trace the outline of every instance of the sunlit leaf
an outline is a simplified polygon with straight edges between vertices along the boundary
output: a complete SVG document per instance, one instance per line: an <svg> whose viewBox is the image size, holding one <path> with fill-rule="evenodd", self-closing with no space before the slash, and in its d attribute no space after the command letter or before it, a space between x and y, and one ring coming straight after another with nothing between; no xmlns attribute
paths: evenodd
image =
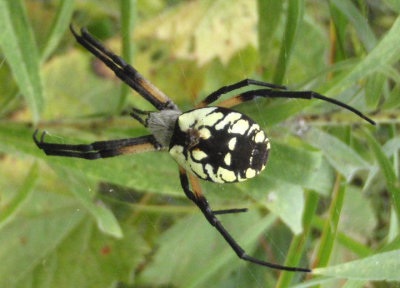
<svg viewBox="0 0 400 288"><path fill-rule="evenodd" d="M356 279L360 280L365 279L365 280L386 281L400 281L400 275L398 272L400 268L400 250L396 250L378 254L362 259L353 261L343 264L325 268L318 268L313 270L313 273L328 276L334 276L340 278Z"/></svg>
<svg viewBox="0 0 400 288"><path fill-rule="evenodd" d="M28 199L36 183L38 176L38 167L36 162L31 168L29 173L24 182L22 186L19 190L17 195L12 199L11 203L8 203L5 209L0 212L0 231L3 226L14 218L17 212L21 207L24 202Z"/></svg>
<svg viewBox="0 0 400 288"><path fill-rule="evenodd" d="M43 108L43 94L40 74L39 71L39 55L32 31L27 20L27 17L21 0L7 0L5 1L0 1L0 32L0 47L10 66L16 81L32 112L34 122L39 121L39 116Z"/></svg>
<svg viewBox="0 0 400 288"><path fill-rule="evenodd" d="M59 7L48 36L47 37L46 43L42 52L41 53L41 61L44 62L51 54L54 50L58 44L61 38L64 34L71 21L72 14L74 5L74 0L62 0Z"/></svg>

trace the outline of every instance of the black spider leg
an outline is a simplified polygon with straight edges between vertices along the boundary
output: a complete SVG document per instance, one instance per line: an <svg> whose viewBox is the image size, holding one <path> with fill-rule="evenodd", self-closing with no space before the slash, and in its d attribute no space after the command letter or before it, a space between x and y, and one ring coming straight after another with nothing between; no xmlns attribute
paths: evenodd
<svg viewBox="0 0 400 288"><path fill-rule="evenodd" d="M268 87L274 89L280 89L285 90L288 88L285 86L279 85L265 82L251 79L245 79L243 80L238 82L230 85L224 86L213 92L209 95L201 102L197 105L201 107L206 106L214 102L220 98L223 95L232 91L248 86L252 85L259 86Z"/></svg>
<svg viewBox="0 0 400 288"><path fill-rule="evenodd" d="M315 92L311 91L280 91L268 89L261 89L255 90L247 91L230 99L228 99L220 103L224 106L223 102L229 103L229 101L236 100L237 104L247 101L250 101L257 97L274 98L290 98L307 99L309 100L314 99L318 99L326 101L334 104L344 108L354 113L363 119L370 123L374 125L376 124L373 120L366 116L358 110L344 103L332 98L327 97Z"/></svg>
<svg viewBox="0 0 400 288"><path fill-rule="evenodd" d="M177 106L163 93L156 87L142 76L137 70L127 63L121 58L108 50L85 29L81 29L81 35L78 35L71 23L70 29L77 41L79 43L112 70L116 75L120 79L136 91L156 108L160 110L168 109L179 110Z"/></svg>
<svg viewBox="0 0 400 288"><path fill-rule="evenodd" d="M130 115L145 127L147 127L148 126L146 120L147 120L150 113L149 111L145 111L132 107L131 110ZM143 119L141 116L141 115L146 117Z"/></svg>
<svg viewBox="0 0 400 288"><path fill-rule="evenodd" d="M190 190L188 178L186 172L180 168L180 177L181 185L184 191L186 196L196 204L210 224L216 228L218 232L222 235L225 240L232 248L239 258L249 262L268 267L275 269L296 272L312 272L311 270L306 268L292 267L284 266L263 261L255 258L248 255L233 238L218 219L215 214L211 209L205 197L204 196L196 197L194 193Z"/></svg>
<svg viewBox="0 0 400 288"><path fill-rule="evenodd" d="M249 210L246 208L236 208L234 209L218 210L212 210L212 211L214 215L218 215L234 213L241 213L246 212Z"/></svg>
<svg viewBox="0 0 400 288"><path fill-rule="evenodd" d="M46 134L45 130L41 135L40 140L37 137L38 130L36 130L33 135L33 139L36 145L48 155L81 158L91 160L95 160L101 158L105 158L132 153L137 153L154 150L160 150L162 147L151 134L150 135L133 138L105 141L99 141L88 144L79 144L75 145L65 144L48 143L43 140Z"/></svg>

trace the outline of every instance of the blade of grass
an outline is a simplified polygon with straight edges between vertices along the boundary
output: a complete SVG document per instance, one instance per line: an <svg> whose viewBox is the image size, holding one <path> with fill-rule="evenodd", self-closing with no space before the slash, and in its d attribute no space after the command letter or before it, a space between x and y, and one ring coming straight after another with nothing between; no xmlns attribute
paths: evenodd
<svg viewBox="0 0 400 288"><path fill-rule="evenodd" d="M270 53L271 41L280 21L282 14L283 5L283 1L269 0L257 0L258 8L258 15L259 19L258 22L258 37L260 58L260 62L263 67L268 67L268 63L267 61L269 53ZM267 74L268 73L267 68L264 74ZM265 79L266 75L264 75Z"/></svg>
<svg viewBox="0 0 400 288"><path fill-rule="evenodd" d="M303 20L304 10L304 0L293 0L288 2L287 15L285 33L283 38L278 60L276 67L275 72L273 83L282 84L284 78L290 61L290 57L292 53L295 43L297 35Z"/></svg>
<svg viewBox="0 0 400 288"><path fill-rule="evenodd" d="M136 19L136 10L137 0L120 0L121 11L122 31L122 56L127 63L132 63L133 55L133 47L132 43L131 38L132 33ZM130 90L127 85L122 85L121 87L119 103L117 109L117 113L122 111L126 101L127 96Z"/></svg>
<svg viewBox="0 0 400 288"><path fill-rule="evenodd" d="M329 209L328 216L326 220L317 252L312 267L324 267L328 265L331 254L336 237L337 229L342 208L346 187L345 183L343 183L341 174L337 174L337 176L332 199Z"/></svg>
<svg viewBox="0 0 400 288"><path fill-rule="evenodd" d="M333 25L334 31L331 30L331 37L330 62L331 65L337 62L345 60L347 55L346 44L346 29L348 22L346 18L336 6L331 3L329 6L331 18L331 25ZM334 40L333 42L332 44L332 40Z"/></svg>
<svg viewBox="0 0 400 288"><path fill-rule="evenodd" d="M375 46L377 41L375 36L368 24L366 17L362 15L353 2L345 0L329 0L335 6L346 16L350 23L352 23L357 32L357 34L360 38L366 49L368 51L372 50Z"/></svg>
<svg viewBox="0 0 400 288"><path fill-rule="evenodd" d="M292 240L284 265L294 267L298 266L307 239L311 228L312 227L312 223L317 206L319 198L319 194L311 191L307 193L303 218L303 233L299 235L295 235ZM287 271L281 271L276 287L277 288L289 287L291 281L294 275L295 274Z"/></svg>
<svg viewBox="0 0 400 288"><path fill-rule="evenodd" d="M391 162L385 154L380 145L377 141L371 134L368 130L364 130L365 136L373 152L381 170L385 180L386 186L388 190L391 195L393 201L393 205L396 211L397 217L400 224L400 184L397 178L393 167Z"/></svg>
<svg viewBox="0 0 400 288"><path fill-rule="evenodd" d="M325 94L330 95L334 95L339 94L361 79L368 76L377 71L389 65L392 65L400 59L400 42L400 15L394 23L391 28L382 39L369 54L352 69L339 81L334 84Z"/></svg>
<svg viewBox="0 0 400 288"><path fill-rule="evenodd" d="M339 243L356 254L362 257L364 257L368 256L372 253L371 249L367 246L341 232L340 232L338 233L337 234L337 239L338 243ZM314 218L313 221L313 228L317 229L317 230L321 231L324 229L324 225L325 221L323 219L319 218Z"/></svg>
<svg viewBox="0 0 400 288"><path fill-rule="evenodd" d="M19 190L17 194L12 200L0 214L0 229L6 224L11 221L21 207L26 201L29 197L35 185L38 178L38 166L36 161L32 166L27 177L26 177L24 182Z"/></svg>
<svg viewBox="0 0 400 288"><path fill-rule="evenodd" d="M51 54L57 46L68 27L70 23L73 11L74 5L74 0L62 0L59 5L59 7L51 28L46 40L46 42L41 52L41 63L45 62L46 60Z"/></svg>
<svg viewBox="0 0 400 288"><path fill-rule="evenodd" d="M12 70L15 80L19 88L26 100L31 110L34 123L38 123L40 112L42 111L44 103L42 88L42 83L39 71L39 55L33 34L27 19L26 11L25 11L21 0L7 0L5 1L0 1L0 46L5 57Z"/></svg>

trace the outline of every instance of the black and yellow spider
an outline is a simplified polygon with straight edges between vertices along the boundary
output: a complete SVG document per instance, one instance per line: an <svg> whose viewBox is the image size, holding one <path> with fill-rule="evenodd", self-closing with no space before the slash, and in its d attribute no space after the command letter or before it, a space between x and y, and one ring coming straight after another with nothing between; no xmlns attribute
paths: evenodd
<svg viewBox="0 0 400 288"><path fill-rule="evenodd" d="M266 134L259 125L245 115L230 109L243 102L252 100L257 97L282 98L321 99L343 107L353 112L372 124L376 123L357 110L343 103L311 91L288 91L286 87L249 79L244 80L229 86L225 86L210 94L192 110L183 112L163 93L147 80L134 68L128 64L120 57L107 50L104 46L90 35L86 29L81 29L81 35L77 34L71 25L71 30L77 41L105 64L124 82L130 86L154 106L159 111L151 112L133 109L131 115L150 131L151 135L133 138L105 141L100 141L89 144L72 145L48 143L44 141L45 132L37 139L37 129L33 136L36 145L48 155L83 158L92 160L102 158L160 150L167 150L173 158L178 163L181 185L187 197L196 204L210 224L215 227L241 259L261 265L277 269L290 271L311 272L311 269L284 266L263 261L247 255L215 216L221 214L243 212L247 209L212 210L200 188L199 178L218 183L228 183L244 181L257 175L265 168L270 148L270 143ZM217 100L224 94L249 85L262 86L266 88L251 90L225 100L214 106L207 106ZM191 190L188 184L190 178Z"/></svg>

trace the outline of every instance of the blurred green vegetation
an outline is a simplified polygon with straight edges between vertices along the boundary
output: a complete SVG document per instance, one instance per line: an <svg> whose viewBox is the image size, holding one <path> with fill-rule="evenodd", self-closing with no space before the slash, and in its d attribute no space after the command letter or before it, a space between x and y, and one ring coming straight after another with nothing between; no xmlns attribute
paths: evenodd
<svg viewBox="0 0 400 288"><path fill-rule="evenodd" d="M400 95L400 1L334 0L327 1L297 0L195 0L191 1L169 0L134 1L76 0L42 1L0 0L0 287L297 287L396 287L400 283L400 247L399 227L400 211L399 155L400 141L398 134ZM261 175L244 183L220 185L202 182L202 186L212 206L216 209L249 207L246 214L220 216L223 222L250 255L279 264L317 268L314 274L284 273L241 261L192 204L186 199L179 183L177 167L167 153L148 153L95 161L47 156L34 145L32 135L35 128L48 131L47 141L62 143L79 143L144 135L146 130L121 111L132 106L145 110L153 108L138 95L125 87L116 77L76 43L68 29L70 22L76 27L86 27L108 47L131 63L185 111L219 87L247 78L252 78L286 85L295 90L314 90L355 107L375 120L378 125L374 127L355 115L331 104L305 100L259 99L236 107L264 126L272 141L269 165Z"/></svg>

